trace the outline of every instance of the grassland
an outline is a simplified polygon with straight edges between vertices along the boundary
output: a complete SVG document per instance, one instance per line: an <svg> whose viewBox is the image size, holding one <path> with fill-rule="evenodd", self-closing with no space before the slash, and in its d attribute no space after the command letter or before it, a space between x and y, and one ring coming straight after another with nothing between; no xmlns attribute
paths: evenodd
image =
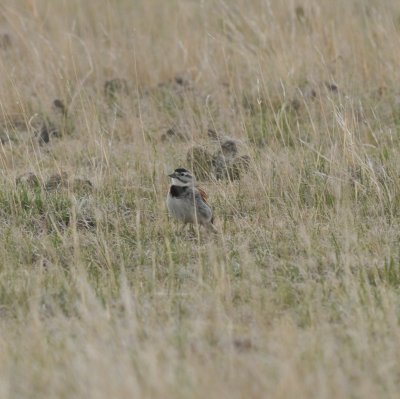
<svg viewBox="0 0 400 399"><path fill-rule="evenodd" d="M0 334L0 398L398 398L400 390L400 3L394 0L311 0L293 1L87 0L3 0L0 5ZM209 179L203 183L215 212L219 237L181 231L167 216L164 202L168 184L167 173L179 166L187 167L186 154L191 145L203 145L214 151L207 129L238 139L241 153L251 156L250 168L239 181ZM121 79L118 87L105 94L104 82ZM65 113L51 106L56 98L65 103ZM48 140L42 140L43 124L56 127L48 129ZM65 176L49 186L50 176Z"/></svg>

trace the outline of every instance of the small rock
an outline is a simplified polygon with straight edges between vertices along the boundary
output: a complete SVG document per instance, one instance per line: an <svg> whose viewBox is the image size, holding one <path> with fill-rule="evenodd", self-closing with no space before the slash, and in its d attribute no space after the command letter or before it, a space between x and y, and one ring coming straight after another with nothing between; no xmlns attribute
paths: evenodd
<svg viewBox="0 0 400 399"><path fill-rule="evenodd" d="M8 33L4 33L0 35L0 48L6 50L12 47L12 42L11 37Z"/></svg>
<svg viewBox="0 0 400 399"><path fill-rule="evenodd" d="M312 99L315 99L317 97L317 93L315 89L311 88L308 94L308 97Z"/></svg>
<svg viewBox="0 0 400 399"><path fill-rule="evenodd" d="M305 11L303 7L301 6L297 6L295 9L296 18L301 22L304 22L305 16Z"/></svg>
<svg viewBox="0 0 400 399"><path fill-rule="evenodd" d="M383 97L386 93L387 95L388 90L386 86L382 86L378 88L376 92L379 98Z"/></svg>
<svg viewBox="0 0 400 399"><path fill-rule="evenodd" d="M233 345L235 349L239 352L245 352L250 350L253 349L253 345L251 340L247 338L237 338L233 340Z"/></svg>
<svg viewBox="0 0 400 399"><path fill-rule="evenodd" d="M55 123L56 129L53 125L53 130L52 135L55 137L60 137L71 134L74 130L74 124L73 119L69 117L68 113L68 109L65 105L63 101L59 99L55 99L53 102L52 107L55 114L53 120Z"/></svg>
<svg viewBox="0 0 400 399"><path fill-rule="evenodd" d="M87 179L77 178L76 177L73 181L71 186L72 190L72 191L82 193L82 194L87 193L91 193L93 190L93 185L91 181Z"/></svg>
<svg viewBox="0 0 400 399"><path fill-rule="evenodd" d="M53 102L53 107L55 111L61 113L62 115L66 115L67 114L67 110L64 104L61 100L57 99L56 98Z"/></svg>
<svg viewBox="0 0 400 399"><path fill-rule="evenodd" d="M168 82L159 82L157 85L157 87L161 89L162 88L166 87L168 84Z"/></svg>
<svg viewBox="0 0 400 399"><path fill-rule="evenodd" d="M67 188L68 186L68 174L65 172L60 172L62 173L51 175L45 184L45 190L49 191L56 190L63 188Z"/></svg>
<svg viewBox="0 0 400 399"><path fill-rule="evenodd" d="M36 188L40 186L40 182L38 178L34 173L30 172L17 176L16 181L17 186L24 186L30 188Z"/></svg>
<svg viewBox="0 0 400 399"><path fill-rule="evenodd" d="M42 145L46 144L50 142L50 135L48 129L45 127L43 127L40 131L38 136L39 144Z"/></svg>
<svg viewBox="0 0 400 399"><path fill-rule="evenodd" d="M310 82L306 80L307 81L302 82L297 88L297 89L301 95L301 97L307 100L313 100L317 98L318 92L315 85Z"/></svg>
<svg viewBox="0 0 400 399"><path fill-rule="evenodd" d="M51 121L44 117L40 117L39 120L40 122L36 123L37 128L34 128L35 135L37 136L39 144L40 145L48 144L53 137L60 137L60 133L58 129Z"/></svg>
<svg viewBox="0 0 400 399"><path fill-rule="evenodd" d="M7 133L1 133L0 136L0 142L3 146L4 145L8 143L11 141L12 141L10 137Z"/></svg>
<svg viewBox="0 0 400 399"><path fill-rule="evenodd" d="M297 112L300 110L301 106L301 102L296 98L295 98L291 100L288 105L288 109L292 111Z"/></svg>
<svg viewBox="0 0 400 399"><path fill-rule="evenodd" d="M327 89L332 92L337 93L338 93L338 86L335 84L326 82L325 84Z"/></svg>
<svg viewBox="0 0 400 399"><path fill-rule="evenodd" d="M185 139L185 136L175 128L174 127L167 129L167 130L163 135L162 133L161 140L162 142L166 142L171 141L175 139L182 141L186 140Z"/></svg>
<svg viewBox="0 0 400 399"><path fill-rule="evenodd" d="M174 81L175 79L175 83L177 83L179 85L184 86L186 87L190 85L190 81L181 75L176 75Z"/></svg>
<svg viewBox="0 0 400 399"><path fill-rule="evenodd" d="M108 105L113 111L117 117L124 117L126 113L125 112L121 104L122 97L129 95L129 89L126 79L116 78L105 82L104 87L104 92Z"/></svg>
<svg viewBox="0 0 400 399"><path fill-rule="evenodd" d="M183 73L182 74L178 74L174 77L162 82L157 83L157 89L160 90L158 94L163 93L176 94L180 95L194 90L194 87L192 86L190 74ZM150 94L152 91L155 94L154 90L150 90Z"/></svg>
<svg viewBox="0 0 400 399"><path fill-rule="evenodd" d="M50 142L50 137L59 137L59 132L57 128L50 122L45 122L42 126L39 132L38 136L39 144L41 145L46 144Z"/></svg>
<svg viewBox="0 0 400 399"><path fill-rule="evenodd" d="M126 80L121 78L115 78L105 82L104 87L104 93L106 97L107 98L111 100L115 99L115 96L119 94L128 95L129 93L128 85Z"/></svg>

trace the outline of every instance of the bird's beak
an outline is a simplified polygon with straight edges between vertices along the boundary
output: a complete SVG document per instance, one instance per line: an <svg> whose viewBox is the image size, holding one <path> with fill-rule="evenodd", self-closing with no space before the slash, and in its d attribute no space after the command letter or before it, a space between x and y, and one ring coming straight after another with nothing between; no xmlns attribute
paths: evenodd
<svg viewBox="0 0 400 399"><path fill-rule="evenodd" d="M175 172L174 173L167 175L171 178L176 178Z"/></svg>

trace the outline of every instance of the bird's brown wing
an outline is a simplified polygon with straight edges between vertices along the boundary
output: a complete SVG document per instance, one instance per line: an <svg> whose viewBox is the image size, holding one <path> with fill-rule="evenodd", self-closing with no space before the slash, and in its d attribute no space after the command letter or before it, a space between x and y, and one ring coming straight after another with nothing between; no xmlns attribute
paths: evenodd
<svg viewBox="0 0 400 399"><path fill-rule="evenodd" d="M205 191L199 188L197 188L198 191L202 200L203 200L205 204L211 208L207 200L208 200L208 197ZM211 220L211 224L213 224L214 220L214 216L212 216Z"/></svg>
<svg viewBox="0 0 400 399"><path fill-rule="evenodd" d="M198 191L203 201L208 205L209 205L207 199L208 201L208 197L205 191L199 188L197 188Z"/></svg>

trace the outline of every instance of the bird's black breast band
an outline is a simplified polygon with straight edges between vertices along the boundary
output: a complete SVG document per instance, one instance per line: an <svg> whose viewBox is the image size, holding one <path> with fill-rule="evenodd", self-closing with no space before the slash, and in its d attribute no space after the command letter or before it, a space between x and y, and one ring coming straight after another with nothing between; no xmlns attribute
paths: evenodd
<svg viewBox="0 0 400 399"><path fill-rule="evenodd" d="M187 187L178 186L174 185L173 184L170 188L170 193L172 197L179 197L183 195L187 188Z"/></svg>

